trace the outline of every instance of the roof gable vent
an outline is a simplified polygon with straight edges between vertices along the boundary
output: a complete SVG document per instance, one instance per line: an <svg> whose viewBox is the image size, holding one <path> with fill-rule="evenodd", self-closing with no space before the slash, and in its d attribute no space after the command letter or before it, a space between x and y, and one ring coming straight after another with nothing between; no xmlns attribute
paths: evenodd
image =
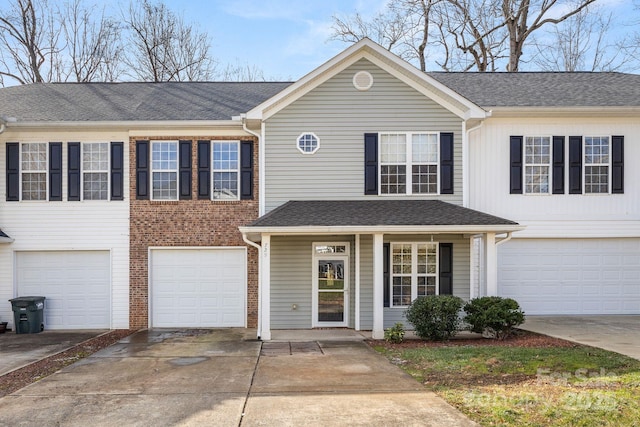
<svg viewBox="0 0 640 427"><path fill-rule="evenodd" d="M369 72L365 71L360 71L354 74L353 80L353 84L355 88L361 91L367 91L372 87L373 83L373 77Z"/></svg>

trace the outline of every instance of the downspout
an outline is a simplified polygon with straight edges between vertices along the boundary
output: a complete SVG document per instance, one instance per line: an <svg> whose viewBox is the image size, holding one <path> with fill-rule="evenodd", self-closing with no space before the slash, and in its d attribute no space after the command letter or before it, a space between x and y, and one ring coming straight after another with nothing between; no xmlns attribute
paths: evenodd
<svg viewBox="0 0 640 427"><path fill-rule="evenodd" d="M261 290L262 288L262 247L256 243L252 241L247 238L246 233L242 233L242 237L244 242L253 247L257 249L258 255L258 304L257 327L257 338L260 339L262 332L261 322L262 306Z"/></svg>
<svg viewBox="0 0 640 427"><path fill-rule="evenodd" d="M463 168L463 207L469 208L469 190L470 186L469 179L470 172L469 169L470 165L469 160L469 141L470 133L481 128L485 122L481 121L477 126L469 129L466 129L467 120L463 122L464 134L462 152L463 160L462 158Z"/></svg>
<svg viewBox="0 0 640 427"><path fill-rule="evenodd" d="M495 245L498 246L502 244L507 242L512 239L512 232L508 232L506 237L496 242Z"/></svg>
<svg viewBox="0 0 640 427"><path fill-rule="evenodd" d="M249 129L246 124L246 114L242 113L240 117L241 117L243 130L248 133L254 136L258 139L259 161L259 177L258 181L259 189L259 216L264 215L264 178L264 148L260 145L264 140L262 136L256 132ZM264 132L264 122L262 125L262 132Z"/></svg>

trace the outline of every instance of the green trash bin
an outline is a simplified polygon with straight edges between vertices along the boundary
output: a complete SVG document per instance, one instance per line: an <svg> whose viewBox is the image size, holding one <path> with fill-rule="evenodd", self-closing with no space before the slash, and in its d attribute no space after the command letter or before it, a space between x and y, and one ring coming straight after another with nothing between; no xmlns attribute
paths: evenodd
<svg viewBox="0 0 640 427"><path fill-rule="evenodd" d="M26 296L8 300L12 303L12 309L14 313L14 326L17 334L29 334L38 333L44 330L44 303L45 297L41 296Z"/></svg>

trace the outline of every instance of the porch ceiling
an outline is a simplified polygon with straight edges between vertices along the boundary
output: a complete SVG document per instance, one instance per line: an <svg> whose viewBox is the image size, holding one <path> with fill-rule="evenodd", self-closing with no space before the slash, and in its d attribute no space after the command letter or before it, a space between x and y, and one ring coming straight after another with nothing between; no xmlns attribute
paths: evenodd
<svg viewBox="0 0 640 427"><path fill-rule="evenodd" d="M513 221L437 200L366 200L362 201L290 201L258 219L248 226L239 228L244 233L250 234L259 233L286 234L329 233L470 233L482 233L487 232L504 233L522 230L524 227Z"/></svg>

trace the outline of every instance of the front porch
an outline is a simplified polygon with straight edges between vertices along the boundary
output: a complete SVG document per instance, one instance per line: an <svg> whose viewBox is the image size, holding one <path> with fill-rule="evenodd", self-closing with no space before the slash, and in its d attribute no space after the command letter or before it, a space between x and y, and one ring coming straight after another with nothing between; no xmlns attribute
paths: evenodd
<svg viewBox="0 0 640 427"><path fill-rule="evenodd" d="M259 320L258 335L263 340L275 339L278 330L308 330L312 328L348 328L354 331L371 331L371 338L383 339L384 329L404 320L404 310L415 297L433 294L454 294L466 300L482 294L492 295L497 291L496 246L502 239L495 237L502 234L510 238L510 233L524 228L513 222L439 201L408 200L362 201L289 202L241 230L246 241L260 248ZM337 334L338 329L329 329L327 334Z"/></svg>

